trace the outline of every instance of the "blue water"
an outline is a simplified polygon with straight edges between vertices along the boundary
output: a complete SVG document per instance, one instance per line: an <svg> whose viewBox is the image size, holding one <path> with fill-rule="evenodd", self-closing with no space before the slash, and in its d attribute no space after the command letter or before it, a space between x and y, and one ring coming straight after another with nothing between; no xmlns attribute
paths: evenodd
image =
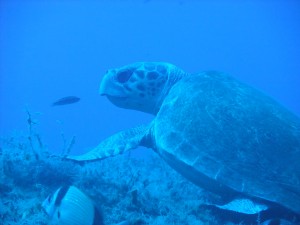
<svg viewBox="0 0 300 225"><path fill-rule="evenodd" d="M65 152L71 140L76 140L71 149L71 155L85 153L106 138L119 131L150 122L154 116L137 111L118 108L98 93L101 80L108 69L117 68L137 61L163 61L172 63L189 73L195 73L205 70L216 70L225 72L271 96L295 114L300 116L300 2L289 0L240 1L230 0L201 1L175 0L98 0L60 0L1 0L0 5L0 186L0 224L18 225L23 224L48 224L49 217L41 210L41 202L61 185L74 185L92 198L96 204L102 207L106 224L112 225L125 220L135 219L135 225L140 224L224 224L234 218L245 224L260 224L260 216L239 217L234 213L221 216L222 212L200 207L209 199L217 198L189 182L173 170L152 151L139 148L135 153L140 158L119 156L88 165L84 167L47 156L53 153L57 155ZM52 106L55 101L67 96L79 97L80 101L68 105ZM27 136L35 139L34 147ZM41 150L38 156L33 149Z"/></svg>
<svg viewBox="0 0 300 225"><path fill-rule="evenodd" d="M39 122L38 128L50 151L60 152L63 144L61 133L68 139L76 135L76 143L73 148L73 153L81 153L98 144L100 140L120 130L131 127L137 124L150 122L152 117L143 113L120 109L114 106L105 98L97 94L101 79L107 69L117 67L138 61L165 61L170 62L191 73L210 69L224 71L262 90L276 99L296 114L300 115L300 62L300 4L296 1L192 1L55 1L7 1L3 0L0 9L0 83L1 87L0 100L0 135L7 135L14 131L27 130L26 106L32 113L39 112L35 117ZM81 98L80 103L59 107L50 107L53 101L69 95L75 95Z"/></svg>

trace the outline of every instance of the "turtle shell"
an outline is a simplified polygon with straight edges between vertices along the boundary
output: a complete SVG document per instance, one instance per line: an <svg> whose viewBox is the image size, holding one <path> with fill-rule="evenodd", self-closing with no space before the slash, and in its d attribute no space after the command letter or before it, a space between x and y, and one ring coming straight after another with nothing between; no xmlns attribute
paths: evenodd
<svg viewBox="0 0 300 225"><path fill-rule="evenodd" d="M251 196L279 204L295 212L300 214L300 119L271 98L255 89L244 84L227 75L216 72L204 72L198 74L184 77L171 88L162 105L156 117L152 131L155 138L156 150L176 169L191 180L196 179L207 188L218 194L226 190Z"/></svg>

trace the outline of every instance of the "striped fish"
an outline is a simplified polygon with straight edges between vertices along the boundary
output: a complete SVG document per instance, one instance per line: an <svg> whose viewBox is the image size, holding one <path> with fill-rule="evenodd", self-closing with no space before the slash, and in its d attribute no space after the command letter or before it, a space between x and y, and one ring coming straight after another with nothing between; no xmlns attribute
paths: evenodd
<svg viewBox="0 0 300 225"><path fill-rule="evenodd" d="M65 225L104 225L102 216L99 210L95 206L89 197L88 197L82 192L74 186L63 186L55 192L47 197L43 202L42 206L54 224Z"/></svg>

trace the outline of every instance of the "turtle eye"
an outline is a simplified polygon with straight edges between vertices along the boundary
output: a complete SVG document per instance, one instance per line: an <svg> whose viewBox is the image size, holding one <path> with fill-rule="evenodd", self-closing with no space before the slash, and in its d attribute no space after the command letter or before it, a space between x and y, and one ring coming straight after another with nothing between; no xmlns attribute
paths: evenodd
<svg viewBox="0 0 300 225"><path fill-rule="evenodd" d="M126 71L122 71L117 74L117 81L121 83L123 83L127 82L132 75L132 71L128 70L124 70Z"/></svg>

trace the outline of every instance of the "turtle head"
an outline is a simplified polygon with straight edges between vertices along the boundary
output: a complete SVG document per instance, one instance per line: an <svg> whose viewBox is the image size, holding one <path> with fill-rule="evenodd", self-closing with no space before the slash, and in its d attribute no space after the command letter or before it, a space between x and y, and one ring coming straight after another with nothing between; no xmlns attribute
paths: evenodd
<svg viewBox="0 0 300 225"><path fill-rule="evenodd" d="M100 94L107 96L110 101L118 107L137 110L156 115L165 97L174 83L178 80L186 73L172 64L160 62L139 62L116 69L109 70L105 75L100 86Z"/></svg>

